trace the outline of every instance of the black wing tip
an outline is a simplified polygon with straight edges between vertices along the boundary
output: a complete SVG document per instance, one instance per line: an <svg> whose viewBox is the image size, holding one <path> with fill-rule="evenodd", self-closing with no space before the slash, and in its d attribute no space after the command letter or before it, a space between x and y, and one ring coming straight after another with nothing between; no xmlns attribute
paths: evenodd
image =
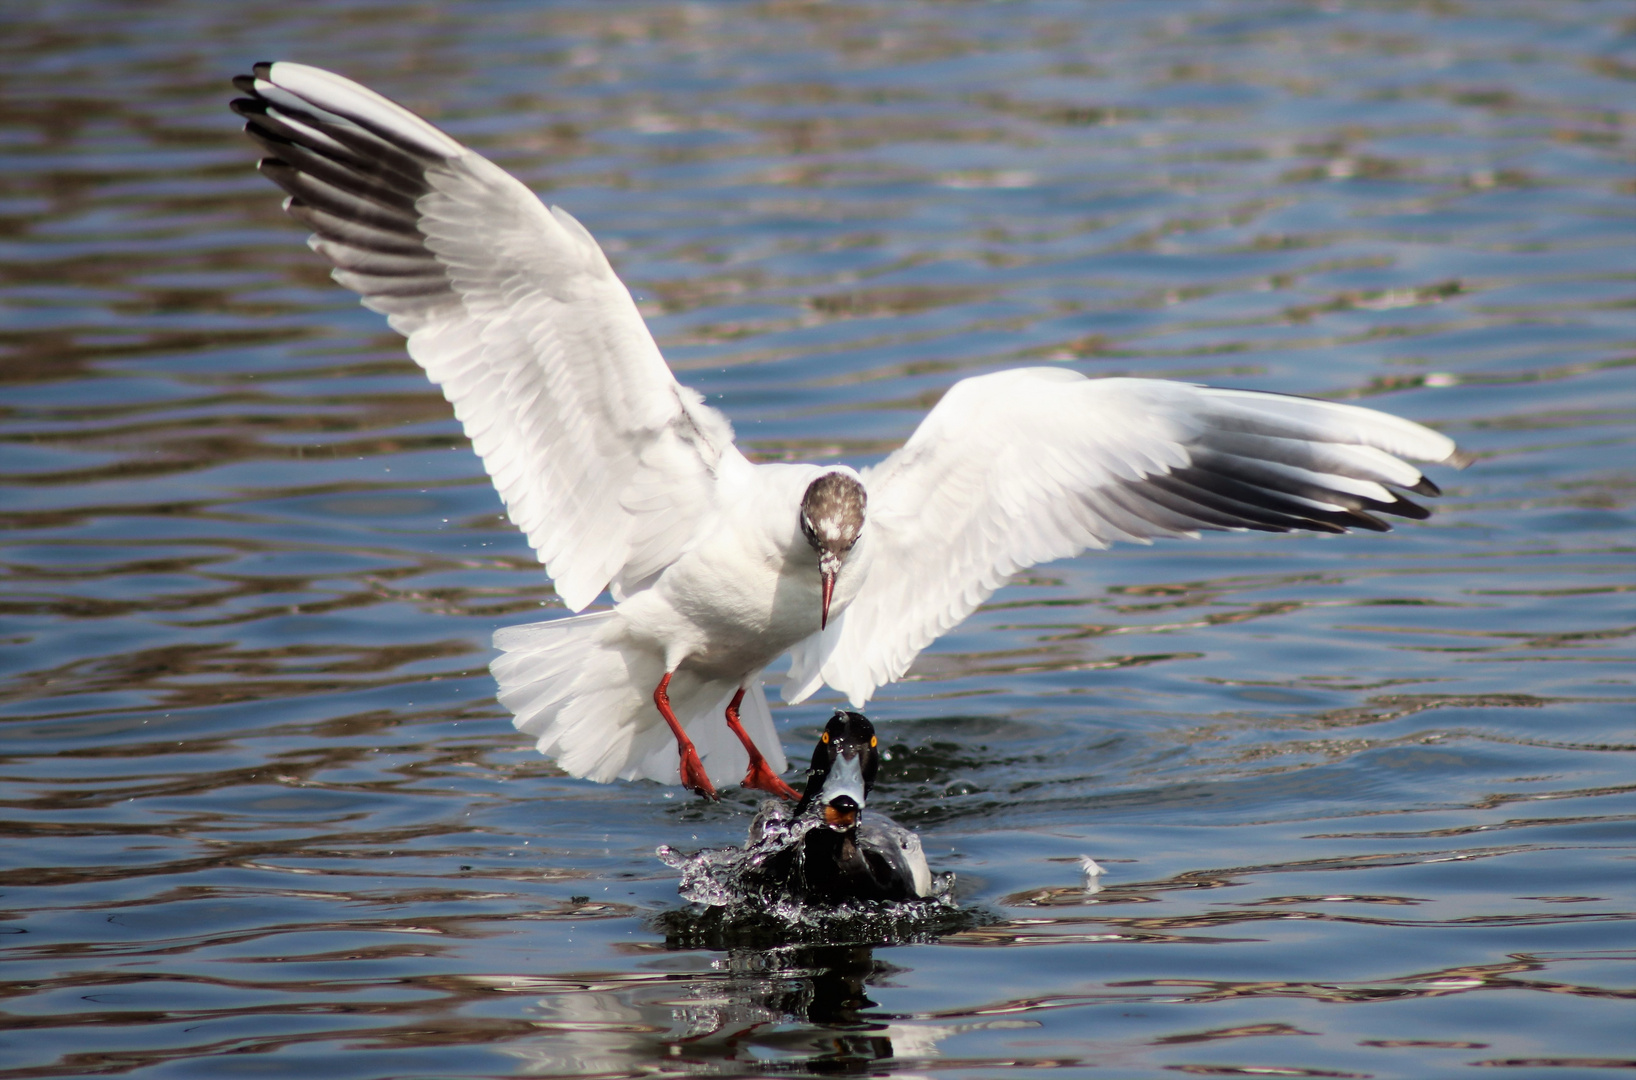
<svg viewBox="0 0 1636 1080"><path fill-rule="evenodd" d="M254 120L267 116L267 104L264 100L257 98L235 98L229 104L229 108L238 115L247 119Z"/></svg>
<svg viewBox="0 0 1636 1080"><path fill-rule="evenodd" d="M256 78L252 75L237 75L232 78L232 85L242 93L251 94L255 93L255 84Z"/></svg>
<svg viewBox="0 0 1636 1080"><path fill-rule="evenodd" d="M1399 496L1392 504L1382 507L1370 507L1396 516L1412 520L1426 520L1432 516L1432 511L1416 502Z"/></svg>
<svg viewBox="0 0 1636 1080"><path fill-rule="evenodd" d="M267 80L276 61L261 61L253 64L252 69L255 78Z"/></svg>
<svg viewBox="0 0 1636 1080"><path fill-rule="evenodd" d="M1422 475L1417 483L1405 489L1414 493L1428 497L1436 497L1442 494L1440 487L1428 478Z"/></svg>
<svg viewBox="0 0 1636 1080"><path fill-rule="evenodd" d="M295 148L293 141L282 137L251 118L245 125L244 132L251 138L259 143L264 149L276 154L286 152Z"/></svg>
<svg viewBox="0 0 1636 1080"><path fill-rule="evenodd" d="M1394 501L1387 503L1367 499L1366 506L1367 510L1409 520L1423 521L1432 517L1432 511L1418 503L1394 493ZM1353 508L1345 512L1348 519L1345 523L1349 528L1355 527L1382 533L1392 531L1392 523L1381 519L1361 508ZM1412 489L1420 494L1439 494L1433 485L1431 492L1422 491L1418 485Z"/></svg>
<svg viewBox="0 0 1636 1080"><path fill-rule="evenodd" d="M1382 533L1391 531L1392 525L1363 511L1354 510L1349 512L1348 526ZM1401 512L1394 506L1389 512L1394 513Z"/></svg>
<svg viewBox="0 0 1636 1080"><path fill-rule="evenodd" d="M1197 464L1168 474L1149 477L1148 483L1173 495L1228 515L1232 523L1214 522L1203 527L1245 528L1273 532L1306 531L1337 534L1359 529L1382 533L1391 531L1392 523L1374 515L1381 514L1412 520L1427 520L1433 513L1420 504L1394 492L1390 502L1358 497L1336 491L1328 494L1345 505L1341 509L1325 510L1301 503L1301 498L1323 499L1326 493L1264 486ZM1413 490L1420 494L1435 494L1438 490L1426 480L1430 493L1417 485Z"/></svg>
<svg viewBox="0 0 1636 1080"><path fill-rule="evenodd" d="M1146 482L1173 495L1209 509L1222 519L1219 528L1244 528L1270 532L1308 531L1343 534L1354 521L1354 512L1349 510L1325 511L1295 503L1281 492L1252 485L1223 474L1195 466L1149 476Z"/></svg>

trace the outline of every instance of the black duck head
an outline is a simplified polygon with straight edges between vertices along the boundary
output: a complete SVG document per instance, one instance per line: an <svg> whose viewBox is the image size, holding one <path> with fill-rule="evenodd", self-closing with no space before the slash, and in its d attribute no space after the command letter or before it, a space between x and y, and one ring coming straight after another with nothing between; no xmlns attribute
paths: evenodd
<svg viewBox="0 0 1636 1080"><path fill-rule="evenodd" d="M844 831L855 828L874 783L879 764L878 742L872 723L861 713L838 710L826 726L814 753L803 796L796 808L795 816L799 817L814 805L820 807L826 824L833 829Z"/></svg>

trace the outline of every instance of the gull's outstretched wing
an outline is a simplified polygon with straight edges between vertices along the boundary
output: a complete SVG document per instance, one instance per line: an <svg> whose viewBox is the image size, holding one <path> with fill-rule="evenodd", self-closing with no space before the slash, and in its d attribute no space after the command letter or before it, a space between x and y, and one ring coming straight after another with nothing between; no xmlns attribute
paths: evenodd
<svg viewBox="0 0 1636 1080"><path fill-rule="evenodd" d="M569 608L580 611L609 585L617 599L672 562L711 502L716 469L724 455L738 455L727 420L675 381L627 291L590 233L564 210L546 206L518 180L412 113L354 82L316 68L281 61L259 65L234 83L250 97L233 102L251 137L267 150L260 170L289 193L287 213L315 230L309 244L334 264L333 276L407 337L409 354L444 391L519 529L523 530Z"/></svg>
<svg viewBox="0 0 1636 1080"><path fill-rule="evenodd" d="M1023 568L1122 540L1146 543L1157 537L1196 536L1200 529L1344 532L1353 527L1386 531L1376 512L1425 519L1428 511L1390 489L1436 496L1438 489L1403 459L1462 464L1453 441L1417 424L1361 407L1274 394L1218 389L1158 380L1116 378L1092 380L1062 368L1027 368L966 379L953 386L901 449L864 474L868 503L865 531L873 560L861 591L837 622L796 647L785 696L799 702L825 681L861 706L877 687L902 675L918 653Z"/></svg>

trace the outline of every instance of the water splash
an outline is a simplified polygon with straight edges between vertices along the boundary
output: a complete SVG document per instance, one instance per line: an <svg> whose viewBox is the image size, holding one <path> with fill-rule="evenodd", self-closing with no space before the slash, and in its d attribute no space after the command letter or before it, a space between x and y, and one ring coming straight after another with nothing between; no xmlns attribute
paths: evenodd
<svg viewBox="0 0 1636 1080"><path fill-rule="evenodd" d="M680 872L679 892L684 898L713 912L706 921L713 929L739 925L741 929L785 930L798 939L806 930L836 931L848 928L863 937L903 940L926 936L935 926L939 931L957 906L953 897L954 873L932 874L929 892L919 900L903 902L853 900L831 905L802 894L783 867L774 864L774 857L797 848L812 829L826 827L816 814L794 819L780 800L765 800L753 819L745 845L683 853L663 844L655 850L659 859ZM899 834L918 851L919 837L878 814L860 827L860 836Z"/></svg>

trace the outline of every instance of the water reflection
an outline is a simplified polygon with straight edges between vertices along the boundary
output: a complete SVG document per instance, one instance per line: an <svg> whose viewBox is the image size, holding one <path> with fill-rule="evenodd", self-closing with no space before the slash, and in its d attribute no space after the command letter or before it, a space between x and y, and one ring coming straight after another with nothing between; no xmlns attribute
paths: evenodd
<svg viewBox="0 0 1636 1080"><path fill-rule="evenodd" d="M868 945L799 945L770 948L728 947L705 970L665 973L473 980L485 988L532 997L535 1027L551 1033L547 1039L514 1042L507 1051L524 1061L529 1075L603 1075L640 1060L660 1073L733 1074L748 1070L806 1073L868 1073L888 1060L901 1067L953 1068L978 1064L948 1056L940 1044L957 1036L1038 1031L1050 1013L1102 1005L1132 1007L1300 1000L1329 1004L1367 1004L1425 1000L1472 993L1538 992L1629 1000L1630 993L1539 978L1555 962L1575 958L1520 955L1503 963L1432 970L1366 982L1326 983L1261 980L1240 981L1163 978L1114 982L1095 992L986 1000L974 1007L906 1015L884 1010L873 996L911 979L914 969L885 959ZM1320 1033L1273 1020L1167 1035L1152 1039L1152 1046L1184 1046L1223 1040ZM1046 1067L1118 1063L1131 1058L1129 1039L1107 1039L1083 1056L1016 1055L987 1061L988 1065ZM1363 1046L1486 1049L1485 1041L1396 1039L1363 1041ZM996 936L990 943L1029 944Z"/></svg>
<svg viewBox="0 0 1636 1080"><path fill-rule="evenodd" d="M659 1072L733 1074L748 1068L784 1073L866 1074L885 1061L908 1063L940 1057L939 1043L952 1035L988 1028L1032 1028L1035 1022L969 1020L958 1023L928 1023L883 1012L869 995L873 987L887 987L910 970L885 960L869 945L802 945L765 949L730 946L706 973L631 979L589 979L575 988L556 982L554 994L536 1000L537 1025L551 1032L551 1038L510 1048L527 1066L527 1075L599 1075L622 1070L632 1059L651 1062ZM519 994L535 992L536 986L495 983Z"/></svg>

